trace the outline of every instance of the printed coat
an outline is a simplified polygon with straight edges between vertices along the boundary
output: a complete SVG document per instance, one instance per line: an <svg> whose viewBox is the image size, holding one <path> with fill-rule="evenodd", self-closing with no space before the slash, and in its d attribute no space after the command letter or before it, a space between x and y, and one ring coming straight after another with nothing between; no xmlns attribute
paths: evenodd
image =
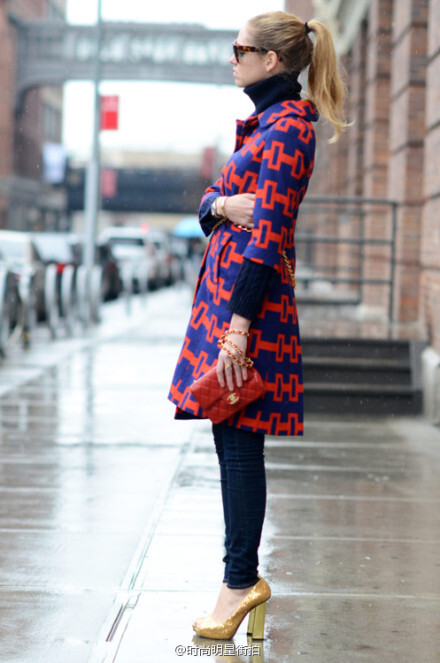
<svg viewBox="0 0 440 663"><path fill-rule="evenodd" d="M177 406L176 417L204 418L204 413L189 392L190 385L217 362L218 352L217 339L229 328L231 313L227 307L243 258L270 266L276 272L259 314L251 323L248 353L264 380L267 391L265 396L251 404L228 421L234 426L270 435L301 435L303 431L303 385L300 338L294 292L281 254L285 249L293 267L295 263L295 227L299 206L305 195L314 164L315 134L312 122L318 118L313 104L306 100L277 102L259 115L254 114L244 121L237 121L236 149L222 170L219 180L204 193L200 209L201 225L206 235L211 235L203 258L195 292L190 320L171 386L169 398ZM255 193L254 226L251 234L228 221L213 230L216 221L209 212L212 201L219 195L231 196L242 193Z"/></svg>

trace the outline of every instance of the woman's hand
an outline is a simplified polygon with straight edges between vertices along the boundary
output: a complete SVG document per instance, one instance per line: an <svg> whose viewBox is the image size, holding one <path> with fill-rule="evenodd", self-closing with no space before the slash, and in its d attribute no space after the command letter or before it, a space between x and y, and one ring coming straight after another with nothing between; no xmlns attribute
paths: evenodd
<svg viewBox="0 0 440 663"><path fill-rule="evenodd" d="M236 363L228 353L222 348L219 353L217 367L217 376L221 387L224 387L226 383L230 391L234 391L234 380L238 388L242 386L244 381L247 380L247 368ZM236 334L229 334L227 338L230 339L245 355L247 348L247 337ZM242 360L238 352L229 344L227 343L228 351L241 362Z"/></svg>
<svg viewBox="0 0 440 663"><path fill-rule="evenodd" d="M224 210L226 217L236 225L238 225L251 230L254 226L254 222L253 213L255 201L255 194L250 194L246 193L227 197L224 206Z"/></svg>
<svg viewBox="0 0 440 663"><path fill-rule="evenodd" d="M237 387L241 387L248 376L247 370L246 366L242 366L232 359L228 352L234 357L235 357L242 363L242 358L239 353L231 344L227 344L228 351L221 349L219 353L217 367L217 375L219 383L222 388L227 384L229 391L234 391L234 378ZM247 353L248 333L251 321L234 313L231 319L230 330L238 330L245 333L228 333L226 339L231 341L241 352L245 356Z"/></svg>

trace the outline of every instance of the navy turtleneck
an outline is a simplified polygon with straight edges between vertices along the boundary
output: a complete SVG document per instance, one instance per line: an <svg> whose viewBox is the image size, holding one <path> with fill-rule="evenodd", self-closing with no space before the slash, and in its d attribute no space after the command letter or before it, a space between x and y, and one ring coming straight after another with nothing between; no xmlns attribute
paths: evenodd
<svg viewBox="0 0 440 663"><path fill-rule="evenodd" d="M288 100L300 100L300 95L302 87L298 80L298 73L289 74L281 73L259 81L244 88L244 92L248 95L255 105L257 114L261 113L273 104Z"/></svg>

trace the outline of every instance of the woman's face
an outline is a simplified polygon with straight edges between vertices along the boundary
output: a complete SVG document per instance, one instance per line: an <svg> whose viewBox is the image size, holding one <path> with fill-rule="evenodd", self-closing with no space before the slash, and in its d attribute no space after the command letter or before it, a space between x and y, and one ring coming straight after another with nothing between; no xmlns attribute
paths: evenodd
<svg viewBox="0 0 440 663"><path fill-rule="evenodd" d="M235 80L235 84L239 87L245 87L269 77L273 73L268 71L266 66L267 60L267 53L251 52L243 52L239 54L239 59L238 61L233 53L229 61L233 66L233 75ZM247 26L245 26L239 33L237 37L236 43L240 45L251 46L255 46L255 43Z"/></svg>

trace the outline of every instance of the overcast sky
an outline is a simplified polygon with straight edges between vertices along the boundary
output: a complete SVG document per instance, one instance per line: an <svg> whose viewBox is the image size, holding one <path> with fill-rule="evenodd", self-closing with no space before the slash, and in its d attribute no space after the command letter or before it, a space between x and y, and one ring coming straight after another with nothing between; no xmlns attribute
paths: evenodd
<svg viewBox="0 0 440 663"><path fill-rule="evenodd" d="M236 118L244 118L252 111L253 106L242 90L234 86L231 72L231 86L219 86L172 83L105 81L101 84L101 94L120 95L120 129L115 132L103 132L101 136L101 146L151 151L163 150L193 152L215 144L227 152L232 151ZM104 20L120 21L200 23L208 27L239 30L251 16L266 11L284 9L284 0L224 0L220 3L207 0L166 0L154 2L150 0L102 0L102 15ZM78 158L86 158L90 152L92 125L92 85L87 82L73 82L65 85L65 102L63 140L69 154ZM96 18L97 0L68 0L67 7L68 21L78 23L93 23ZM177 99L180 119L171 125L164 109L172 103L175 108Z"/></svg>

